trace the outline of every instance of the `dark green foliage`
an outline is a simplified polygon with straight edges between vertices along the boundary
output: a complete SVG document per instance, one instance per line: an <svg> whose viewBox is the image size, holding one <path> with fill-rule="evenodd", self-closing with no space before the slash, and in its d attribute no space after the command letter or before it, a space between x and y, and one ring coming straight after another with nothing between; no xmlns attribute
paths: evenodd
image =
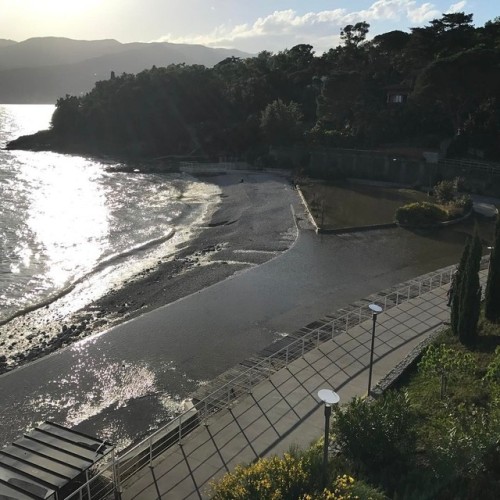
<svg viewBox="0 0 500 500"><path fill-rule="evenodd" d="M456 328L455 332L463 344L470 345L474 343L477 337L477 326L479 317L481 300L481 288L478 275L479 271L482 252L482 246L476 228L474 235L470 244L464 271L459 283L453 300L458 303L457 317L452 321L452 325Z"/></svg>
<svg viewBox="0 0 500 500"><path fill-rule="evenodd" d="M500 218L497 218L495 230L495 236L491 252L490 259L489 270L485 294L485 315L488 320L497 323L500 319Z"/></svg>
<svg viewBox="0 0 500 500"><path fill-rule="evenodd" d="M292 144L301 137L301 121L303 116L298 104L294 102L285 103L279 99L267 105L261 115L260 126L263 133L267 141L274 146Z"/></svg>
<svg viewBox="0 0 500 500"><path fill-rule="evenodd" d="M433 225L439 222L446 220L447 216L446 212L439 207L431 203L425 202L415 202L401 207L396 211L395 218L398 223L402 225L416 227Z"/></svg>
<svg viewBox="0 0 500 500"><path fill-rule="evenodd" d="M455 199L457 191L456 187L456 183L452 180L444 180L437 183L434 187L434 195L439 204L443 204L450 203Z"/></svg>
<svg viewBox="0 0 500 500"><path fill-rule="evenodd" d="M451 280L450 287L452 295L451 314L451 329L454 335L458 335L458 326L460 314L460 292L462 284L462 280L465 274L468 259L471 245L471 240L469 237L466 241L458 267L454 273Z"/></svg>
<svg viewBox="0 0 500 500"><path fill-rule="evenodd" d="M391 391L373 402L369 402L356 398L336 412L332 428L336 441L345 457L352 463L355 471L361 471L373 479L375 484L385 477L386 484L391 482L394 477L408 470L414 457L416 441L416 418L406 393Z"/></svg>
<svg viewBox="0 0 500 500"><path fill-rule="evenodd" d="M162 68L153 67L136 75L114 75L110 80L97 82L93 91L80 97L68 96L58 99L49 134L32 138L32 148L63 149L68 151L160 156L160 155L233 156L258 159L269 145L304 141L301 127L264 127L265 135L260 128L261 117L272 102L296 103L302 116L304 130L309 130L306 139L309 144L351 148L377 148L393 142L417 147L435 147L443 140L456 135L449 151L462 155L478 149L490 159L500 158L499 134L500 128L500 23L497 19L477 29L472 25L472 14L449 13L407 33L394 31L368 39L369 24L363 21L345 26L341 31L342 44L317 57L310 44L301 44L274 54L264 51L249 59L230 57L210 68L180 64ZM388 89L403 89L405 102L388 104ZM31 140L25 139L7 147L29 148Z"/></svg>

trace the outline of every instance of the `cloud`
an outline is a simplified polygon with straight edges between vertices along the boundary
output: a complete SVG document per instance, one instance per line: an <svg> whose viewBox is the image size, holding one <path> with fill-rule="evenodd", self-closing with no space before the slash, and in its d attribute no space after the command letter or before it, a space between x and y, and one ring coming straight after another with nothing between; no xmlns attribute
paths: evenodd
<svg viewBox="0 0 500 500"><path fill-rule="evenodd" d="M216 47L235 47L255 53L261 50L281 50L302 43L312 44L318 52L338 45L340 30L348 24L365 21L373 25L392 25L406 21L414 25L422 24L433 19L441 17L441 12L431 3L414 0L376 0L369 8L358 11L349 11L345 9L338 9L306 13L301 15L291 9L276 11L266 16L257 18L253 23L234 25L221 24L208 33L185 36L164 35L159 41L168 41L174 43L193 43ZM449 8L461 8L466 3L462 1ZM385 28L378 31L384 32Z"/></svg>
<svg viewBox="0 0 500 500"><path fill-rule="evenodd" d="M450 6L446 12L446 13L450 13L463 12L466 5L467 5L467 1L463 0L459 2L451 5Z"/></svg>

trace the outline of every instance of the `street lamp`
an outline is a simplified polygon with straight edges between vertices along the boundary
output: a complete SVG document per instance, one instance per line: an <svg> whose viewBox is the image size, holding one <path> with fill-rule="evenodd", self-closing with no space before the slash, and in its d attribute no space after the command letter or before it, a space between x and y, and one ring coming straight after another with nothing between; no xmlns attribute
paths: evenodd
<svg viewBox="0 0 500 500"><path fill-rule="evenodd" d="M369 371L368 386L368 396L370 395L371 391L372 372L373 364L374 345L375 335L375 329L377 317L378 313L382 312L382 308L376 304L369 304L369 308L372 312L373 325L372 332L371 344L370 359Z"/></svg>
<svg viewBox="0 0 500 500"><path fill-rule="evenodd" d="M340 398L337 393L329 389L320 389L318 392L318 396L320 400L324 403L325 426L324 437L323 460L323 487L327 486L326 485L327 479L328 457L329 426L329 422L332 410L331 406L339 402Z"/></svg>
<svg viewBox="0 0 500 500"><path fill-rule="evenodd" d="M489 246L486 248L490 251L489 255L488 268L488 275L489 275L491 268L491 264L492 252L494 249L494 247L493 246Z"/></svg>

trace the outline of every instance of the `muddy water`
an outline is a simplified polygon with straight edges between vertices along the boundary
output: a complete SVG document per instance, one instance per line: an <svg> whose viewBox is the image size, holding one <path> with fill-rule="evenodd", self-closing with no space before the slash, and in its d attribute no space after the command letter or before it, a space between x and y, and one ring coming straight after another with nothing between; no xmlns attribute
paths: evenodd
<svg viewBox="0 0 500 500"><path fill-rule="evenodd" d="M367 185L345 182L333 184L305 184L301 188L309 201L313 214L321 227L330 228L338 228L389 223L393 221L396 210L401 206L410 203L420 201L428 201L429 197L425 193L409 189Z"/></svg>

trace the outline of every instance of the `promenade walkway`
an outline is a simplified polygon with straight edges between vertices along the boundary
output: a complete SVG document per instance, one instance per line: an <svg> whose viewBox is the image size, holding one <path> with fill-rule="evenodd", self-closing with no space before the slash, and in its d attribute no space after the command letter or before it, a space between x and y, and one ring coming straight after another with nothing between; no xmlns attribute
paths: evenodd
<svg viewBox="0 0 500 500"><path fill-rule="evenodd" d="M152 462L153 466L145 469L122 485L124 500L141 499L203 499L209 497L209 483L232 469L238 464L252 462L258 458L283 453L294 444L305 448L324 432L324 412L316 394L320 388L331 388L340 395L342 404L354 397L366 395L372 326L372 320L368 319L310 351L253 388L252 393L233 402L230 408L214 414L176 445ZM377 319L372 386L378 382L398 365L410 351L449 320L450 309L445 305L448 285L444 285L381 313ZM484 269L480 275L483 282L487 273Z"/></svg>

